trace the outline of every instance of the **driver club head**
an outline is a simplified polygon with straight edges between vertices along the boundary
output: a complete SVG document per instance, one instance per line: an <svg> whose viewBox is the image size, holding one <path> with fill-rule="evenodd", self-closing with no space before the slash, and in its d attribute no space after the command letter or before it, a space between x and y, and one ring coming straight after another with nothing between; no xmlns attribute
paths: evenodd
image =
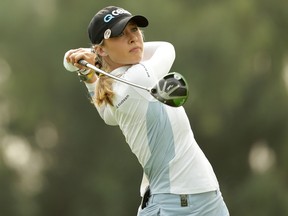
<svg viewBox="0 0 288 216"><path fill-rule="evenodd" d="M188 97L189 89L188 90L188 85L184 77L180 74L176 72L172 72L167 74L151 89L151 94L158 100L163 103L173 107L178 107L183 105L186 101Z"/></svg>

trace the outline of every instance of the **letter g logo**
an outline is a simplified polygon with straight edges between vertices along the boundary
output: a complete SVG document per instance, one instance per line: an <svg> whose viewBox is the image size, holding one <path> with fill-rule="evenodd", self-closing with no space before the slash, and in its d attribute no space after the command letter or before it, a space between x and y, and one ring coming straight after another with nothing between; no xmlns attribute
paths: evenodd
<svg viewBox="0 0 288 216"><path fill-rule="evenodd" d="M104 18L104 22L108 23L109 22L114 18L114 16L110 14L107 14Z"/></svg>

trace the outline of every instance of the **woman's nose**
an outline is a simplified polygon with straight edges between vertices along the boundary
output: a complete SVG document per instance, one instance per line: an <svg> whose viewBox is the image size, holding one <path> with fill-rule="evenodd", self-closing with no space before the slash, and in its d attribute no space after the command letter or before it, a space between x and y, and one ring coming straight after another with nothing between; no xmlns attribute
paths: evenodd
<svg viewBox="0 0 288 216"><path fill-rule="evenodd" d="M132 33L131 32L129 36L130 38L129 42L132 43L136 42L138 39L137 35L136 35Z"/></svg>

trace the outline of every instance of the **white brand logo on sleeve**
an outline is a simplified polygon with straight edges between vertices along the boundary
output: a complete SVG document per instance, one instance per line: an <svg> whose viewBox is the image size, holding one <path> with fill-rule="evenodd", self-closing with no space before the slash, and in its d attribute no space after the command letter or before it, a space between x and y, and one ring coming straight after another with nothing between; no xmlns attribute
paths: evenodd
<svg viewBox="0 0 288 216"><path fill-rule="evenodd" d="M121 15L122 14L127 14L131 15L129 12L123 9L119 8L119 9L114 10L110 13L112 14L107 14L104 18L104 22L108 23L109 22L114 18L117 16Z"/></svg>

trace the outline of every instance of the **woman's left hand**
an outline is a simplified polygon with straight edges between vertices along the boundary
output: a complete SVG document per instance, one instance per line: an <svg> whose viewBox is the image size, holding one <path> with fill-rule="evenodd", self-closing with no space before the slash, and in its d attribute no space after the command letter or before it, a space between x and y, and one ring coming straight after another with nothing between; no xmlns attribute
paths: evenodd
<svg viewBox="0 0 288 216"><path fill-rule="evenodd" d="M89 69L84 66L78 63L79 60L84 60L91 64L95 65L95 61L96 55L93 51L92 53L90 48L79 48L77 49L72 49L66 52L66 54L65 54L67 62L72 64L74 66L80 69Z"/></svg>

